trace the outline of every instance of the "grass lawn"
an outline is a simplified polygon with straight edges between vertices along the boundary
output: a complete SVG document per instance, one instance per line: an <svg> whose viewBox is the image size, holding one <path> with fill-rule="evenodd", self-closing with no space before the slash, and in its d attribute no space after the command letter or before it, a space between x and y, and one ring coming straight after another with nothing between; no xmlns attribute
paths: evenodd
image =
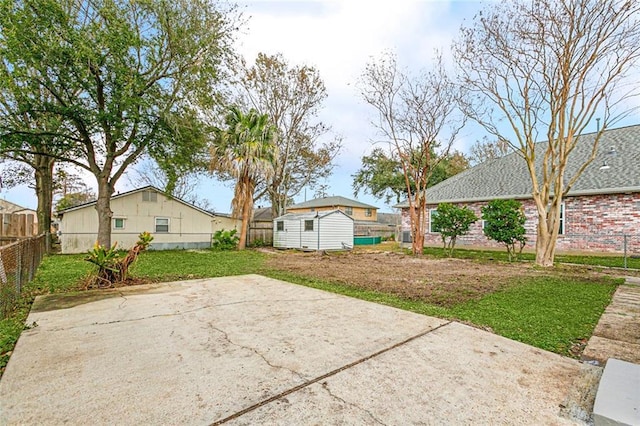
<svg viewBox="0 0 640 426"><path fill-rule="evenodd" d="M293 273L280 270L271 261L267 267L266 258L272 255L250 250L239 252L201 251L168 251L143 253L131 271L133 277L152 282L256 273L291 282L391 306L418 313L462 321L484 327L489 327L497 334L565 355L575 355L572 348L589 337L621 280L601 277L596 280L577 274L560 273L536 277L514 278L500 290L486 294L479 299L456 304L435 304L427 300L408 299L382 292L363 289L342 283L312 278L301 273ZM92 269L92 265L83 260L84 255L52 255L44 259L33 282L29 284L13 317L0 321L0 370L4 367L22 329L33 297L39 294L80 291L83 285L83 280ZM465 251L456 249L457 254L470 255ZM483 258L476 254L482 261L486 261L493 253Z"/></svg>
<svg viewBox="0 0 640 426"><path fill-rule="evenodd" d="M555 255L555 263L564 263L619 268L624 268L624 257L621 255L602 255L598 256L592 255L562 254ZM497 260L504 261L508 261L506 250L483 250L463 248L456 247L453 254L454 258L479 260L480 261L492 261ZM423 252L427 255L442 258L449 257L441 247L426 247ZM632 269L640 269L640 258L634 257L635 258L627 257L627 268ZM530 262L535 261L535 253L525 252L520 255L520 260Z"/></svg>

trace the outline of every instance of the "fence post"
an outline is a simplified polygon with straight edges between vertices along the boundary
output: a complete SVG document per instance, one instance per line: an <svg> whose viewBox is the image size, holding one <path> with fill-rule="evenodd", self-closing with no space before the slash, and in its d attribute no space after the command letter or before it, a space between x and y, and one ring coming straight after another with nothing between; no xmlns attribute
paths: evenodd
<svg viewBox="0 0 640 426"><path fill-rule="evenodd" d="M51 253L51 248L52 250L51 243L51 233L50 231L46 231L44 235L45 241L45 252L47 253Z"/></svg>
<svg viewBox="0 0 640 426"><path fill-rule="evenodd" d="M627 234L623 234L624 255L624 268L627 269Z"/></svg>
<svg viewBox="0 0 640 426"><path fill-rule="evenodd" d="M16 289L19 295L21 293L22 275L22 271L23 267L22 262L22 243L18 243L20 244L17 244L17 250L16 273Z"/></svg>
<svg viewBox="0 0 640 426"><path fill-rule="evenodd" d="M28 241L29 250L28 257L29 261L28 282L32 281L35 275L36 265L36 249L37 239L32 239Z"/></svg>

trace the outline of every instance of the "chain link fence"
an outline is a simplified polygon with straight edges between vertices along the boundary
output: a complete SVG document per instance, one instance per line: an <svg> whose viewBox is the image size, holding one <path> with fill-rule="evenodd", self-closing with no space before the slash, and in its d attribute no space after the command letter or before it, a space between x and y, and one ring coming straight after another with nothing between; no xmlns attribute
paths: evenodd
<svg viewBox="0 0 640 426"><path fill-rule="evenodd" d="M44 233L38 236L19 240L11 244L0 247L0 313L3 319L10 315L14 308L17 300L22 291L23 287L34 278L37 269L46 251L46 237Z"/></svg>
<svg viewBox="0 0 640 426"><path fill-rule="evenodd" d="M606 262L609 264L604 266L614 266L626 268L633 267L637 268L640 263L640 234L622 233L593 233L589 234L567 234L559 236L557 242L557 254L565 253L570 254L576 253L581 254L610 257L619 261L613 262Z"/></svg>
<svg viewBox="0 0 640 426"><path fill-rule="evenodd" d="M556 244L556 260L565 261L575 261L572 257L580 256L578 261L597 266L640 269L640 233L595 233L581 234L576 233L559 235ZM479 249L502 249L504 246L488 239L482 234L472 233L458 237L456 248ZM410 246L412 240L410 231L399 228L397 241L406 248ZM442 247L440 234L428 233L425 236L425 246L434 247ZM524 248L525 253L534 253L536 236L532 231L526 234L527 242Z"/></svg>

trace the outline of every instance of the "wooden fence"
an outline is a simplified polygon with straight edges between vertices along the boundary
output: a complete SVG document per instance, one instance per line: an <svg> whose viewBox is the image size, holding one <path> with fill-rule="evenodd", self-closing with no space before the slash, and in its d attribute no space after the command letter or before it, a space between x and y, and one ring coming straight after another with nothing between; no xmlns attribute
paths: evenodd
<svg viewBox="0 0 640 426"><path fill-rule="evenodd" d="M20 239L29 238L37 235L37 224L35 221L35 216L32 214L17 214L5 213L0 215L0 245L9 244Z"/></svg>
<svg viewBox="0 0 640 426"><path fill-rule="evenodd" d="M273 222L259 221L253 221L249 223L247 235L247 245L260 245L273 246Z"/></svg>

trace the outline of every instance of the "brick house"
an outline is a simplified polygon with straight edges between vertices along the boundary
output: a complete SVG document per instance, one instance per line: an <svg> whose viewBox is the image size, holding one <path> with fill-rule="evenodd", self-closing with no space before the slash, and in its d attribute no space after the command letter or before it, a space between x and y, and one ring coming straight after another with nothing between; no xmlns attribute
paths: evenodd
<svg viewBox="0 0 640 426"><path fill-rule="evenodd" d="M622 252L626 246L629 253L640 253L640 125L607 130L601 138L596 159L586 168L563 201L561 228L557 244L558 250L569 251ZM440 235L431 227L431 219L439 203L446 202L470 208L481 218L481 208L491 199L516 199L522 202L526 216L527 248L534 248L536 239L537 213L531 194L532 185L525 161L515 152L503 157L480 164L446 180L428 190L426 245L441 245ZM595 134L591 133L580 136L584 139L571 154L567 166L567 176L573 176L575 172L589 157ZM473 224L468 234L458 239L457 245L500 247L497 243L487 239L482 232L482 220ZM410 221L408 211L408 202L395 205L402 211L402 242L410 243ZM542 159L547 142L538 143L536 159Z"/></svg>

